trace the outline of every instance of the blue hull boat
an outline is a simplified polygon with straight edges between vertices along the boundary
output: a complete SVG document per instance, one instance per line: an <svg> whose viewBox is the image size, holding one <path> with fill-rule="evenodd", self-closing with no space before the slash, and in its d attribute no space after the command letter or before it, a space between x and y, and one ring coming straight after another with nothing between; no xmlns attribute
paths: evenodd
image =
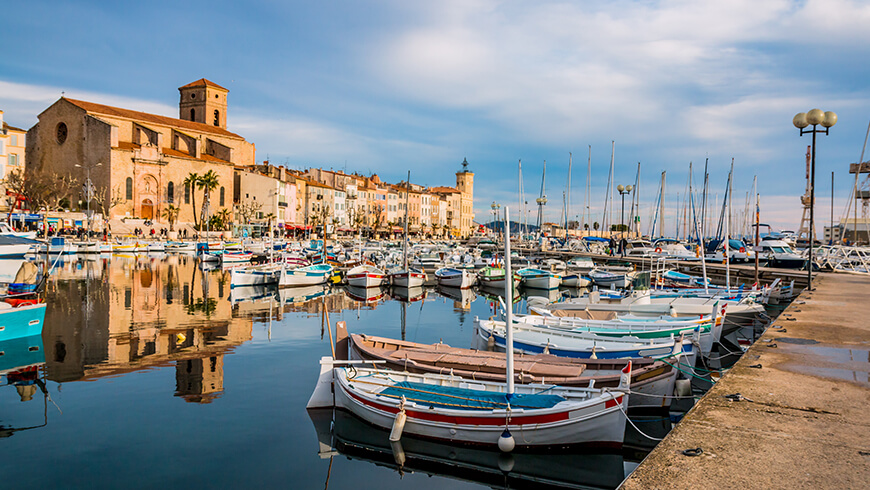
<svg viewBox="0 0 870 490"><path fill-rule="evenodd" d="M41 335L45 318L46 304L25 305L14 307L5 303L0 303L0 342L17 338Z"/></svg>

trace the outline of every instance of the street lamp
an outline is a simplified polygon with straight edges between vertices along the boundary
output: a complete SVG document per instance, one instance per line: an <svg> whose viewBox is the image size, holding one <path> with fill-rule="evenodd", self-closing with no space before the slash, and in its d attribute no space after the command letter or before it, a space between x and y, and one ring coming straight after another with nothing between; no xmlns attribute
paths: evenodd
<svg viewBox="0 0 870 490"><path fill-rule="evenodd" d="M807 290L812 291L813 246L814 238L814 188L815 166L816 140L816 134L819 133L829 134L829 128L833 126L837 123L837 114L831 111L825 112L819 109L813 109L806 113L799 113L794 116L793 121L794 126L800 130L800 136L807 134L812 134L811 164L810 179L810 210L809 239L809 249L807 270ZM803 129L810 125L812 125L812 129ZM824 129L816 129L820 124Z"/></svg>
<svg viewBox="0 0 870 490"><path fill-rule="evenodd" d="M88 165L84 166L79 164L74 164L75 167L86 169L86 181L84 185L84 190L86 202L86 212L88 227L87 231L88 239L90 239L91 223L91 216L89 206L90 201L94 198L94 189L89 176L90 170L92 168L102 166L102 162L99 162L94 165Z"/></svg>
<svg viewBox="0 0 870 490"><path fill-rule="evenodd" d="M624 231L625 227L624 222L624 201L625 195L630 194L633 189L633 185L622 186L624 185L618 185L617 188L618 191L621 196L622 205L621 206L621 219L620 228L621 236Z"/></svg>

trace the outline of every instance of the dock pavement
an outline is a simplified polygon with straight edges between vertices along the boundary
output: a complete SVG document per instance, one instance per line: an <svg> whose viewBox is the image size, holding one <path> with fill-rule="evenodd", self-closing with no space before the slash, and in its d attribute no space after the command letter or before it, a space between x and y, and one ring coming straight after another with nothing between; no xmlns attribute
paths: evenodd
<svg viewBox="0 0 870 490"><path fill-rule="evenodd" d="M763 335L644 460L619 488L627 490L662 488L838 488L870 488L870 334L870 278L843 274L818 274L813 281L814 291L804 291L771 325ZM701 448L699 456L685 455L684 450Z"/></svg>

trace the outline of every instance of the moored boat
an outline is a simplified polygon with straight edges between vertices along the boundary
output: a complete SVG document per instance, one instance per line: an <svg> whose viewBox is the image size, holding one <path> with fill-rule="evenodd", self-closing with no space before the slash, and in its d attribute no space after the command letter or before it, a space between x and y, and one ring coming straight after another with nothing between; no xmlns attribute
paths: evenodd
<svg viewBox="0 0 870 490"><path fill-rule="evenodd" d="M554 289L558 288L561 282L561 276L558 274L540 269L532 268L525 268L518 270L516 274L521 278L521 283L526 287L540 289Z"/></svg>
<svg viewBox="0 0 870 490"><path fill-rule="evenodd" d="M333 272L333 266L326 264L316 264L307 266L295 268L282 267L280 272L279 285L281 287L308 286L326 283Z"/></svg>
<svg viewBox="0 0 870 490"><path fill-rule="evenodd" d="M469 270L445 267L437 270L434 273L438 284L442 286L463 289L467 289L472 287L476 280L475 274Z"/></svg>
<svg viewBox="0 0 870 490"><path fill-rule="evenodd" d="M387 275L380 269L372 265L364 264L349 270L346 275L348 285L358 287L377 287L387 284Z"/></svg>

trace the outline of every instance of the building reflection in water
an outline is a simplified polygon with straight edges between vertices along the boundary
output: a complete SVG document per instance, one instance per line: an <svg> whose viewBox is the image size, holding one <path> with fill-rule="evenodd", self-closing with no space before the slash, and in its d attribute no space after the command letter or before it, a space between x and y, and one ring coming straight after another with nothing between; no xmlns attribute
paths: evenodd
<svg viewBox="0 0 870 490"><path fill-rule="evenodd" d="M189 402L209 403L223 392L223 357L235 347L252 339L252 321L250 317L233 315L233 305L226 299L229 292L229 273L220 270L206 271L198 269L196 260L190 256L117 256L66 263L51 278L47 287L47 309L44 333L48 378L59 383L80 380L91 380L157 367L168 367L174 363L176 368L176 395Z"/></svg>

